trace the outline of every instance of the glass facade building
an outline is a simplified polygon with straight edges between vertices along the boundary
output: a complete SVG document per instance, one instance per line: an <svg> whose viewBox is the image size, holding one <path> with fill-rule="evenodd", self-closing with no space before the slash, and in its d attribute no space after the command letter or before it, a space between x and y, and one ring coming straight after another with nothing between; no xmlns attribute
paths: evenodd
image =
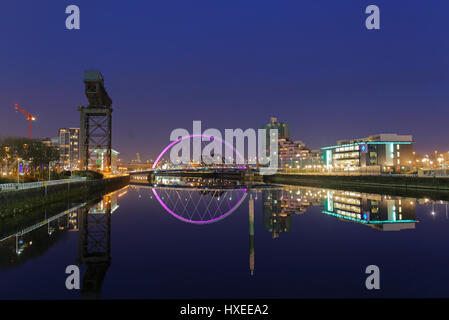
<svg viewBox="0 0 449 320"><path fill-rule="evenodd" d="M347 140L338 141L337 145L321 148L323 155L323 161L326 168L338 171L348 171L365 170L372 173L389 172L404 172L409 171L412 165L413 157L413 143L412 136L408 135L386 134L380 134L361 139Z"/></svg>

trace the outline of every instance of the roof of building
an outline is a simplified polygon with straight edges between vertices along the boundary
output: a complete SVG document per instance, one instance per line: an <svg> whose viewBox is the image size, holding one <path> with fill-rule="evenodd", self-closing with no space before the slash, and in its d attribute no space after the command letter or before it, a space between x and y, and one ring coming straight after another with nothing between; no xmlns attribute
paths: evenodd
<svg viewBox="0 0 449 320"><path fill-rule="evenodd" d="M412 142L413 140L411 135L401 135L389 133L385 134L377 134L364 138L354 139L338 140L336 145L351 144L361 142L365 143L366 142Z"/></svg>
<svg viewBox="0 0 449 320"><path fill-rule="evenodd" d="M412 141L360 141L362 142L357 142L345 144L341 144L332 146L324 147L320 148L323 150L329 149L333 149L343 147L358 145L365 144L385 144L389 143L398 144L411 144L414 142Z"/></svg>

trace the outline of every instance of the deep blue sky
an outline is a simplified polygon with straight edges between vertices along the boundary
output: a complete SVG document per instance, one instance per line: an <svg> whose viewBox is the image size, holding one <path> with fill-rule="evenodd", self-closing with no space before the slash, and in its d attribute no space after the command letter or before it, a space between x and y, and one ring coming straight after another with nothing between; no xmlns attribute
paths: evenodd
<svg viewBox="0 0 449 320"><path fill-rule="evenodd" d="M13 105L16 101L39 118L32 129L36 137L56 136L59 127L79 127L79 115L75 107L87 103L82 80L84 69L95 69L103 72L106 86L114 103L113 126L113 147L129 160L139 151L144 159L155 156L168 143L170 131L179 126L191 130L193 120L203 120L203 127L228 128L258 128L272 116L290 122L292 137L303 141L313 148L335 143L337 139L365 136L376 133L413 134L417 151L449 150L449 4L448 0L416 1L346 0L272 1L196 1L106 1L4 0L0 12L0 135L27 135L27 124L21 115L14 112ZM365 30L365 6L376 3L381 9L381 31ZM65 7L70 4L79 5L81 10L81 31L65 30Z"/></svg>

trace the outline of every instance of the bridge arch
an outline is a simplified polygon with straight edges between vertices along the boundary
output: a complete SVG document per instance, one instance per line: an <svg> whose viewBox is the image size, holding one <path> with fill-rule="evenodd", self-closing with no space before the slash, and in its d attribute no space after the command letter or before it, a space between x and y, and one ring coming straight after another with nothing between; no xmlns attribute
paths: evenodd
<svg viewBox="0 0 449 320"><path fill-rule="evenodd" d="M186 213L187 209L179 210L183 212L176 212L178 208L171 208L163 201L163 197L159 194L155 187L151 189L155 197L164 209L165 210L174 217L179 220L190 224L203 225L213 223L224 219L234 212L244 201L247 195L247 189L245 188L226 191L226 195L223 197L228 197L227 193L234 191L240 197L235 204L229 204L224 212L219 211L218 215L210 214L209 208L205 208L210 215L204 219L205 215L197 214L196 219L193 218ZM244 158L234 147L227 142L214 136L199 134L190 134L174 141L167 145L158 156L153 164L152 169L156 169L158 164L164 155L175 145L184 140L199 137L203 138L214 139L222 143L227 148L231 149L237 160L237 159L244 163ZM247 167L243 166L244 170ZM189 192L188 190L183 192ZM197 209L196 205L195 209Z"/></svg>
<svg viewBox="0 0 449 320"><path fill-rule="evenodd" d="M154 170L161 159L167 152L169 150L175 145L180 142L187 139L198 137L204 138L214 139L220 142L225 145L225 147L229 148L236 154L236 158L238 157L241 162L244 163L244 159L242 155L231 145L227 142L221 139L214 136L212 136L201 134L192 134L180 138L172 142L163 149L156 159L152 167Z"/></svg>

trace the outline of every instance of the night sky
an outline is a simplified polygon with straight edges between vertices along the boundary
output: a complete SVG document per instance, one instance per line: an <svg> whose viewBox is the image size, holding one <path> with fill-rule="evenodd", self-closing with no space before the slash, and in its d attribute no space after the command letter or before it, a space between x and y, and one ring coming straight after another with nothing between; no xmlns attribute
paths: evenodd
<svg viewBox="0 0 449 320"><path fill-rule="evenodd" d="M449 151L449 0L417 1L346 0L274 1L214 0L121 1L3 0L0 6L0 136L27 136L27 123L22 115L14 111L13 104L17 103L38 117L33 126L33 135L37 137L56 137L59 127L79 127L78 105L87 105L82 79L85 70L94 69L103 73L106 87L113 101L113 148L120 151L125 160L134 159L137 151L143 159L154 158L169 142L170 131L179 127L192 131L192 120L203 120L203 128L258 128L274 116L290 123L292 139L304 141L311 149L333 144L339 139L364 137L376 133L413 134L416 151ZM79 5L81 12L81 30L72 31L65 29L65 7L71 4ZM379 5L381 12L381 30L365 30L365 7L371 4Z"/></svg>

